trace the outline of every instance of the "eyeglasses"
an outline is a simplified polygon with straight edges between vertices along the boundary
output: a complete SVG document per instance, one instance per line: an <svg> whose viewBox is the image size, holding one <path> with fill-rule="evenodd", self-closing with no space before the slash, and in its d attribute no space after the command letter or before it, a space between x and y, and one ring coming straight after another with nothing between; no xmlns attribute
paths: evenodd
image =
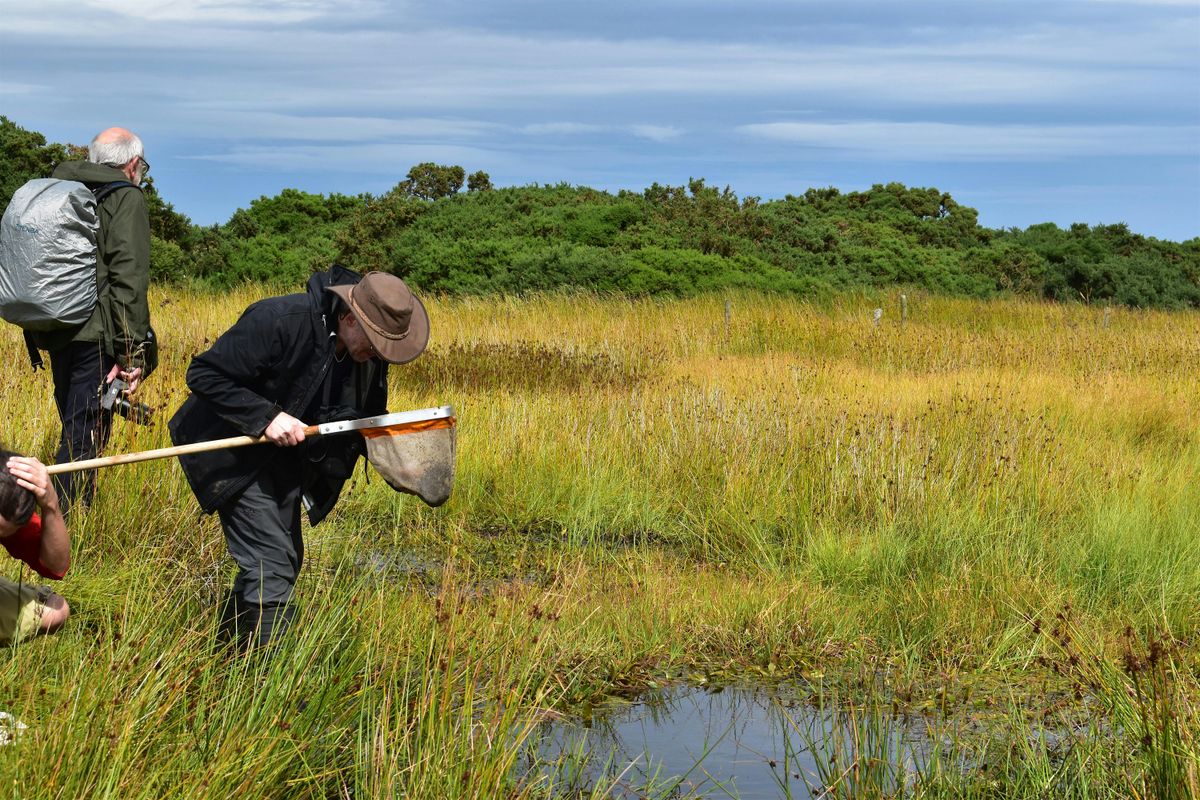
<svg viewBox="0 0 1200 800"><path fill-rule="evenodd" d="M138 183L143 182L150 171L150 163L142 156L134 156L139 160L138 175L137 179ZM104 165L122 171L127 167L129 162L122 164L108 162L104 162Z"/></svg>

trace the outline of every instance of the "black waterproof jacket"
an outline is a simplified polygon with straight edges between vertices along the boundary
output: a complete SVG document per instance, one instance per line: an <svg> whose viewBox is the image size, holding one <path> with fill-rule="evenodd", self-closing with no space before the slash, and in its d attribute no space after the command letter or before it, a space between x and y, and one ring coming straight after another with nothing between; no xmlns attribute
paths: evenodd
<svg viewBox="0 0 1200 800"><path fill-rule="evenodd" d="M305 293L265 299L249 306L238 321L215 341L211 348L193 358L185 376L191 394L168 423L173 443L183 444L241 435L260 436L279 412L285 412L310 424L386 413L387 365L376 359L334 371L337 322L333 312L336 296L324 290L327 286L357 283L359 274L335 264L331 270L311 276ZM211 513L237 496L264 468L302 484L311 524L318 524L334 506L343 485L365 448L361 435L346 434L310 440L295 448L263 444L181 456L181 465L204 513ZM346 374L332 386L331 372Z"/></svg>

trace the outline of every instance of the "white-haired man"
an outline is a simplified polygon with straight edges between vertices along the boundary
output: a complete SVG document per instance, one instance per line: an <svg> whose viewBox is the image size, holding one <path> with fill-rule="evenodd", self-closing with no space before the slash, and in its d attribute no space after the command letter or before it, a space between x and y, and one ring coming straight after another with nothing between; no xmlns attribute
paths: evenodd
<svg viewBox="0 0 1200 800"><path fill-rule="evenodd" d="M93 458L105 443L111 430L112 412L102 408L99 388L119 376L134 390L157 359L147 300L150 265L150 232L147 208L140 186L149 168L141 140L128 129L113 127L99 133L90 143L88 160L65 162L57 166L52 177L83 182L100 198L98 204L99 227L97 261L98 302L90 318L76 327L28 334L32 346L49 352L55 399L63 426L55 463ZM94 472L53 476L64 512L76 501L88 502L94 490Z"/></svg>

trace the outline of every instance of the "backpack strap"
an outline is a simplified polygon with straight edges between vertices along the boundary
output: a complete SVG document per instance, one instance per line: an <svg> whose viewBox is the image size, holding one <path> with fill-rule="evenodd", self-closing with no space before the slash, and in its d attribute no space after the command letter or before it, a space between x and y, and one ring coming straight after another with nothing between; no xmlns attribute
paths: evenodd
<svg viewBox="0 0 1200 800"><path fill-rule="evenodd" d="M92 190L98 205L107 196L117 190L128 187L131 188L138 188L129 181L120 180L100 185Z"/></svg>
<svg viewBox="0 0 1200 800"><path fill-rule="evenodd" d="M45 368L39 348L34 344L31 332L27 330L22 332L27 351L33 371Z"/></svg>

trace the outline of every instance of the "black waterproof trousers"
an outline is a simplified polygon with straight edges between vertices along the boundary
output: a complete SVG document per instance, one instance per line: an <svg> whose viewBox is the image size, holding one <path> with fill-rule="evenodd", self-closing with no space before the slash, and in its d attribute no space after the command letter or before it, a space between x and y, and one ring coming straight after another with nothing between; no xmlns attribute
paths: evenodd
<svg viewBox="0 0 1200 800"><path fill-rule="evenodd" d="M303 560L303 540L301 534L301 485L293 453L279 453L240 494L218 509L229 553L239 567L234 583L223 604L219 632L221 639L245 649L265 645L286 631L292 616L291 595Z"/></svg>
<svg viewBox="0 0 1200 800"><path fill-rule="evenodd" d="M111 434L113 413L101 408L102 383L115 361L104 354L100 344L93 342L73 342L61 348L49 351L55 401L62 425L59 446L55 456L55 464L95 458ZM54 475L53 480L64 514L76 502L87 505L95 494L95 470Z"/></svg>

